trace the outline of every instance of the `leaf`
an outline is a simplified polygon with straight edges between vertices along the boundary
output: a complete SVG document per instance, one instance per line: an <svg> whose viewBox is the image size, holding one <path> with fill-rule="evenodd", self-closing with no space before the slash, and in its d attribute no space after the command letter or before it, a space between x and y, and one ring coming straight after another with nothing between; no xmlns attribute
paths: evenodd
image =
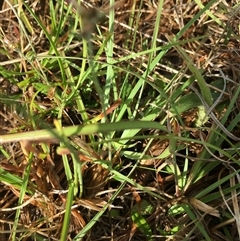
<svg viewBox="0 0 240 241"><path fill-rule="evenodd" d="M141 214L136 211L132 211L131 213L131 217L134 223L134 224L131 231L131 235L132 237L135 232L135 225L148 239L149 240L153 240L150 237L152 236L152 232L150 226L147 222L147 221Z"/></svg>
<svg viewBox="0 0 240 241"><path fill-rule="evenodd" d="M134 225L133 224L130 237L131 235L132 237L136 230L136 226L148 239L149 240L151 240L152 232L151 228L147 221L143 216L143 215L150 214L153 212L153 208L151 204L150 204L145 200L140 203L135 204L131 211L131 217L133 221Z"/></svg>
<svg viewBox="0 0 240 241"><path fill-rule="evenodd" d="M190 201L190 203L194 208L199 210L210 215L214 216L219 218L220 217L220 213L219 212L216 208L212 207L209 205L195 198L190 198L189 203Z"/></svg>

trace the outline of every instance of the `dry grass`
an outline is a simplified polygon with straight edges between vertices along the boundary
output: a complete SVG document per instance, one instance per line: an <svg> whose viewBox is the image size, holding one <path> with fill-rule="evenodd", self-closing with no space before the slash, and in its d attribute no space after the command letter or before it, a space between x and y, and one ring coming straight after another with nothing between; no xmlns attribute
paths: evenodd
<svg viewBox="0 0 240 241"><path fill-rule="evenodd" d="M69 148L59 148L59 143L35 143L34 150L18 143L3 144L1 148L0 161L0 240L61 240L63 224L69 186L63 154L65 154L72 174L79 167L83 180L83 186L74 195L67 234L67 240L81 240L76 237L92 220L95 215L108 203L108 208L99 218L95 224L84 236L82 240L112 240L116 241L139 240L239 240L239 224L237 220L239 182L234 180L239 178L238 163L233 160L239 160L239 124L238 115L240 111L238 96L221 128L212 116L199 126L195 126L200 114L197 104L185 109L185 97L196 92L202 93L196 81L180 92L181 87L194 77L187 60L182 53L186 53L204 78L206 83L216 97L217 105L214 111L214 116L221 121L232 102L240 83L239 30L240 9L237 1L217 1L183 32L185 25L198 14L201 9L194 1L164 1L156 46L152 53L144 52L154 47L153 42L158 6L158 2L125 0L116 3L115 7L114 44L113 53L115 77L115 87L122 102L118 102L115 94L112 90L107 97L103 95L107 84L107 71L99 67L96 73L92 72L77 88L81 94L81 100L76 102L78 92L62 104L63 92L67 96L72 96L74 86L82 72L81 67L84 63L84 37L89 44L93 53L86 55L88 59L99 55L95 62L102 66L107 62L107 40L112 37L108 29L108 16L99 21L96 17L97 9L107 13L112 10L108 2L95 0L84 2L81 9L74 3L69 15L65 14L70 1L64 2L64 8L55 2L57 11L51 14L50 2L42 0L27 3L39 19L62 57L69 57L69 66L63 65L66 76L64 81L61 66L54 57L44 61L45 56L57 56L48 37L39 24L24 6L18 5L14 10L25 13L25 34L14 12L6 0L2 2L0 18L1 41L0 62L0 111L1 135L13 132L20 132L53 127L53 119L58 118L64 126L87 123L100 114L99 119L103 118L103 99L108 98L107 107L114 106L117 110L108 112L109 121L117 120L124 103L130 108L122 115L122 120L141 119L148 114L148 107L158 103L158 96L166 94L166 110L160 109L153 119L165 125L169 132L165 133L152 130L143 131L124 142L118 141L122 133L116 133L112 144L106 144L107 138L100 134L70 138L69 143L77 149L77 156L81 165L77 166ZM147 77L141 98L128 98L139 79L149 67L150 54L154 57L163 51L167 44L166 52ZM57 21L67 16L66 20L59 31L52 25L52 14L56 15ZM21 190L25 177L29 180L22 203L19 204ZM16 209L20 204L21 210L17 224L17 233L13 232ZM79 13L82 18L83 29L73 27ZM111 199L123 182L125 184L115 198ZM165 113L174 113L174 107L179 113L174 117ZM91 65L90 60L83 69L87 72ZM84 102L85 110L80 110L78 104ZM235 152L221 151L236 147ZM137 219L145 221L141 228ZM69 81L68 71L70 71L73 82ZM202 1L202 5L207 5L210 1ZM100 91L96 86L95 77L100 87ZM195 172L199 169L200 180ZM214 15L216 19L212 19L210 13ZM99 24L95 28L95 19ZM192 173L195 180L191 182ZM210 185L216 183L215 187Z"/></svg>

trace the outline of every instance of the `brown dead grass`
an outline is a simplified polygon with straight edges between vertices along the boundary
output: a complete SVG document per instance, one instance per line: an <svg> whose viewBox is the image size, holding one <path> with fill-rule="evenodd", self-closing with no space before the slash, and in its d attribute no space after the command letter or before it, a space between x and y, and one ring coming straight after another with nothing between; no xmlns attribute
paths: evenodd
<svg viewBox="0 0 240 241"><path fill-rule="evenodd" d="M62 225L66 193L54 193L53 190L64 190L68 188L61 157L56 154L56 146L51 144L51 155L43 159L34 157L30 175L30 182L36 186L30 187L32 191L36 190L34 198L29 195L25 196L24 201L25 205L22 209L19 229L28 229L29 232L23 240L34 240L29 237L31 233L37 232L42 235L48 240L58 240ZM190 39L202 35L207 35L206 39L200 42L196 41L188 43L182 46L187 50L195 64L204 69L209 74L209 83L214 79L210 75L217 72L218 67L235 82L240 83L239 33L239 26L240 11L233 11L233 7L239 1L228 1L227 5L223 3L226 13L218 13L218 5L210 11L218 14L219 19L225 24L225 29L219 27L205 15L200 19L182 36L181 40ZM155 208L155 212L146 219L152 228L154 234L157 234L156 226L168 231L177 224L183 224L189 221L186 217L168 217L166 210L173 204L171 198L166 198L167 201L156 200L147 194L140 194L130 186L126 186L123 190L120 197L116 199L113 205L121 208L118 216L111 218L109 213L104 214L84 240L110 240L111 235L115 241L135 240L145 240L145 238L132 223L129 213L135 202L140 204L142 200L148 200ZM115 56L123 56L130 51L142 51L142 42L147 42L145 48L150 46L156 15L156 3L147 0L143 1L143 8L139 10L140 1L127 1L123 0L121 5L117 5L116 10L117 21L115 27ZM88 163L83 170L85 191L82 199L74 201L78 208L72 209L72 214L68 240L75 236L107 201L111 194L111 190L118 187L119 183L115 182L108 182L108 171L95 164ZM159 30L158 41L159 47L167 41L167 36L173 37L199 10L195 3L188 4L189 1L174 1L170 0L164 2L164 9ZM13 49L15 44L20 40L19 26L12 12L4 1L1 10L7 10L0 17L0 22L4 38L1 43L1 47L6 48L8 54L0 53L0 62L20 58ZM169 195L174 195L174 177L158 175L156 181L156 172L138 169L132 177L137 183L151 187L155 190L157 188ZM26 166L26 159L19 144L11 144L3 147L12 155L9 161L1 155L0 168L21 177ZM21 130L21 126L25 126L24 130L28 130L32 127L23 120L16 120L15 114L5 106L1 106L1 135L12 129ZM176 51L174 48L163 58L169 68L159 65L156 74L163 75L180 70L185 64ZM0 194L1 198L0 205L1 210L16 206L20 192L11 186L0 183ZM2 231L11 231L15 210L9 210L0 212L0 240L10 240L10 234ZM49 50L49 44L31 16L27 16L35 31L32 42L38 54ZM44 25L51 31L49 24L49 7L47 1L29 1ZM224 240L224 236L218 231L211 233L209 224L213 226L217 219L216 217L202 217L206 226L206 230L211 234L212 240ZM154 141L148 153L154 157L159 155L164 146L168 145L167 141ZM197 183L187 192L191 196L208 185L210 179L215 180L216 176L214 173L209 179ZM14 85L4 79L0 84L1 93L12 95L22 90L11 91ZM141 16L138 26L127 28L131 14L131 8L135 3L134 19L141 10ZM147 63L147 57L143 59L137 59L131 64L134 72L145 71L143 63ZM178 233L174 240L182 240L186 233L192 230L193 225L189 224L185 229ZM97 8L105 9L107 5L106 1L93 0L89 3ZM191 126L195 112L186 112L183 117L187 125ZM78 116L70 111L66 120L67 124L78 121ZM154 165L158 168L164 160L157 160L149 163L141 163L150 167ZM232 237L237 237L236 227L233 223L229 228ZM190 149L196 155L200 152L202 147L192 145ZM78 47L71 50L67 55L73 55L82 50ZM232 95L234 84L228 86L228 99ZM31 99L31 86L26 91L26 100ZM32 68L24 63L19 67L25 71ZM133 47L131 41L134 31L137 31L135 43ZM196 241L201 239L200 233L196 230L194 234ZM116 152L116 165L123 161ZM52 118L44 115L43 119L51 124ZM144 147L145 143L138 143L137 148L141 151ZM228 41L225 39L230 29L233 33ZM46 104L50 104L50 96L45 96L44 100ZM240 112L239 103L236 103L236 113ZM62 42L68 33L62 32ZM6 67L10 70L14 66L10 64ZM121 75L117 80L121 85ZM155 240L168 240L164 237ZM198 139L197 133L191 133ZM49 73L52 78L56 73ZM90 5L86 4L87 8L91 9ZM203 5L209 1L202 1ZM27 44L26 39L21 42ZM104 32L104 23L101 27ZM23 232L17 235L22 237ZM239 136L239 132L233 133ZM94 48L98 48L97 44Z"/></svg>

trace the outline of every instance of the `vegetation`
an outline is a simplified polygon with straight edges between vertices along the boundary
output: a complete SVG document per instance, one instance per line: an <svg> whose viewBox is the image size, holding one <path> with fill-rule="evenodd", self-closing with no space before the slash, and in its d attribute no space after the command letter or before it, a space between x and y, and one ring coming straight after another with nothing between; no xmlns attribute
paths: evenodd
<svg viewBox="0 0 240 241"><path fill-rule="evenodd" d="M240 240L239 198L240 116L240 59L239 55L240 31L240 6L238 1L197 0L185 1L160 0L156 2L150 0L70 1L35 1L5 0L0 3L0 194L0 240L49 240L72 241L85 240L95 241L102 240L126 241L183 240Z"/></svg>

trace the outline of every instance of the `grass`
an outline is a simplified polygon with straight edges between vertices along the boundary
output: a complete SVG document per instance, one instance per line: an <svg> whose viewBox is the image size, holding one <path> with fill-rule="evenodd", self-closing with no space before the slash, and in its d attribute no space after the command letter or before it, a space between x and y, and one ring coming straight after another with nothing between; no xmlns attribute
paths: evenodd
<svg viewBox="0 0 240 241"><path fill-rule="evenodd" d="M72 1L8 1L1 6L0 23L0 179L0 240L61 240L112 240L116 241L135 240L238 240L240 236L238 196L239 184L239 120L239 59L238 55L239 35L239 4L235 2L201 1L193 0L184 4L167 1L152 2L144 0L130 2L120 1L101 2L96 0L92 3Z"/></svg>

